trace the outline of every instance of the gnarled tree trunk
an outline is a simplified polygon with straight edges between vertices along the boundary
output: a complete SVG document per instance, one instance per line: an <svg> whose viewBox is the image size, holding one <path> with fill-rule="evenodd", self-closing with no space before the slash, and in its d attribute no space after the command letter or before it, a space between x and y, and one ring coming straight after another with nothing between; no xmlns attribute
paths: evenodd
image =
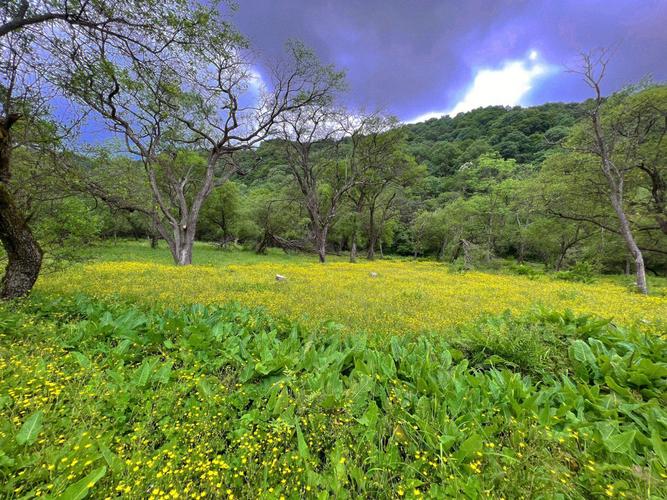
<svg viewBox="0 0 667 500"><path fill-rule="evenodd" d="M42 251L25 220L16 205L8 185L11 175L11 155L12 149L10 129L20 115L11 114L0 122L0 239L6 252L8 261L1 284L0 297L4 299L10 299L24 296L29 293L37 279L41 268L42 258Z"/></svg>

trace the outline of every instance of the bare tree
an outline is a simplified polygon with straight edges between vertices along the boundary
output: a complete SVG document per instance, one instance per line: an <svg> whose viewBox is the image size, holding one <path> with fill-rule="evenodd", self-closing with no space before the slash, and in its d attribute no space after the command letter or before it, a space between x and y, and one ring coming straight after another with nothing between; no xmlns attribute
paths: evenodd
<svg viewBox="0 0 667 500"><path fill-rule="evenodd" d="M644 294L648 294L648 289L643 254L636 241L625 207L625 186L626 178L635 165L623 163L623 157L617 153L618 132L605 123L604 112L605 101L601 89L601 83L604 78L609 61L608 51L602 50L595 54L582 54L582 69L577 71L583 77L584 81L593 91L594 96L590 107L587 112L589 126L583 132L583 136L576 146L578 150L592 155L597 158L601 172L606 180L607 188L607 194L618 220L620 233L624 240L628 251L632 255L635 264L637 289Z"/></svg>

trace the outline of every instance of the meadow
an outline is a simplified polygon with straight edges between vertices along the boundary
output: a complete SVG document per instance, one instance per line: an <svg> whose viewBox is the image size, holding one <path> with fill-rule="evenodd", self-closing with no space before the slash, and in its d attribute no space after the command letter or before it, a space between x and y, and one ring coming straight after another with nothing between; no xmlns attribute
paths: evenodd
<svg viewBox="0 0 667 500"><path fill-rule="evenodd" d="M507 311L522 313L539 306L559 310L568 309L580 314L591 314L625 324L662 322L667 316L667 296L662 292L665 279L655 281L656 296L644 297L629 291L629 286L611 278L601 278L590 284L565 282L545 275L527 276L506 273L458 272L450 267L430 260L394 259L351 264L341 257L321 266L313 256L286 255L276 250L265 257L249 252L226 252L204 244L198 248L197 260L192 268L173 267L166 249L152 250L145 244L128 242L104 247L95 260L59 273L44 275L36 289L53 294L75 294L81 292L102 299L118 297L146 304L158 304L173 307L183 304L221 305L233 302L246 306L264 308L268 313L302 323L313 328L335 325L344 331L391 334L433 332L444 332L451 327L468 323L485 314L497 314ZM274 277L278 274L287 277L287 281L277 282Z"/></svg>
<svg viewBox="0 0 667 500"><path fill-rule="evenodd" d="M43 275L29 299L0 305L0 494L6 498L270 498L664 498L667 494L667 333L664 323L667 299L659 294L645 298L629 291L620 278L598 276L593 283L570 283L545 275L530 277L502 272L461 272L438 263L394 259L350 264L339 259L321 266L308 256L227 252L207 246L197 247L199 262L185 270L168 265L168 255L135 242L94 248L96 259ZM287 275L288 282L275 282L275 273Z"/></svg>

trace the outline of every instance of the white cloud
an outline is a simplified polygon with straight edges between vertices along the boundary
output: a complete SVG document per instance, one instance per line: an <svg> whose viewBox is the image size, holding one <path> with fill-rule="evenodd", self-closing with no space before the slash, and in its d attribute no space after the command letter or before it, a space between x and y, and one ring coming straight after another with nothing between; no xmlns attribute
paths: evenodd
<svg viewBox="0 0 667 500"><path fill-rule="evenodd" d="M251 68L249 72L248 84L249 86L249 91L255 94L260 94L263 92L267 91L267 86L263 79L262 75L255 68Z"/></svg>
<svg viewBox="0 0 667 500"><path fill-rule="evenodd" d="M461 100L450 110L434 111L423 114L408 122L413 123L447 115L454 116L459 113L469 111L481 107L496 105L513 106L523 104L522 100L533 87L538 79L546 76L554 71L554 67L539 60L539 54L534 49L523 60L505 61L499 69L482 68L478 71L471 86Z"/></svg>

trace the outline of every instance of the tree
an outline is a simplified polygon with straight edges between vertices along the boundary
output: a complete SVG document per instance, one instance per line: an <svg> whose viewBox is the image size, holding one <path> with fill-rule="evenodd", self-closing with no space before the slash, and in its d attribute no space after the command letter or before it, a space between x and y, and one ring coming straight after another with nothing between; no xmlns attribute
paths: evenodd
<svg viewBox="0 0 667 500"><path fill-rule="evenodd" d="M12 136L12 128L21 120L29 118L30 107L27 103L47 101L48 88L42 77L49 73L44 65L60 54L62 40L70 38L75 34L81 37L98 37L157 54L166 47L178 40L188 32L193 19L197 22L205 12L210 12L215 6L199 7L185 0L147 1L140 5L131 0L113 0L109 2L55 0L47 2L23 0L7 0L0 7L0 49L3 61L0 71L0 84L2 108L0 112L0 235L8 260L0 292L1 298L15 298L27 294L34 284L41 268L42 251L26 221L16 204L8 187L12 169L12 151L16 145Z"/></svg>
<svg viewBox="0 0 667 500"><path fill-rule="evenodd" d="M239 169L234 154L248 149L270 136L274 125L282 114L324 98L343 76L329 68L321 66L313 54L298 43L289 45L289 58L272 67L266 84L253 67L244 39L211 11L189 25L188 40L172 43L158 52L127 43L118 44L102 35L72 36L60 47L67 61L62 61L57 72L59 84L78 102L98 113L111 130L123 136L129 152L142 161L157 210L156 227L168 244L176 265L189 265L192 261L192 250L201 208L213 189L227 181ZM256 95L248 95L251 88Z"/></svg>
<svg viewBox="0 0 667 500"><path fill-rule="evenodd" d="M217 241L223 246L234 241L238 238L238 230L241 207L241 195L238 183L230 181L215 189L202 208L202 223L204 223L204 228L200 223L200 235L205 228L209 237Z"/></svg>
<svg viewBox="0 0 667 500"><path fill-rule="evenodd" d="M326 262L326 247L329 230L336 219L348 193L358 184L369 165L359 161L358 148L364 137L378 122L374 116L353 116L337 108L330 101L303 107L286 114L282 122L281 134L285 150L286 168L295 182L310 221L311 239L321 263Z"/></svg>
<svg viewBox="0 0 667 500"><path fill-rule="evenodd" d="M392 211L403 191L418 182L426 174L426 168L418 164L411 155L403 151L403 132L400 128L386 131L372 131L364 137L359 150L359 161L365 164L364 173L359 182L353 191L356 195L357 207L360 201L365 205L368 214L367 225L367 258L373 261L383 227L392 215Z"/></svg>
<svg viewBox="0 0 667 500"><path fill-rule="evenodd" d="M616 126L614 118L605 116L605 100L602 95L601 86L609 60L604 50L596 55L587 54L583 55L583 66L580 72L586 84L592 89L594 96L587 113L588 123L580 128L572 144L575 149L595 157L607 184L607 196L616 215L620 231L628 250L634 260L636 275L636 287L643 294L648 294L648 288L643 254L637 243L630 221L626 212L625 187L626 178L635 165L628 162L617 147L617 140L621 134Z"/></svg>
<svg viewBox="0 0 667 500"><path fill-rule="evenodd" d="M362 220L363 213L367 211L367 258L373 259L381 229L391 215L391 210L395 203L400 190L412 184L425 173L425 168L418 166L413 157L404 151L404 130L396 127L397 123L394 118L377 116L369 119L364 136L352 138L357 141L354 149L356 156L355 162L361 173L357 181L348 194L353 206L352 214L350 262L355 262L357 255L357 242L359 225Z"/></svg>
<svg viewBox="0 0 667 500"><path fill-rule="evenodd" d="M638 182L647 189L650 195L639 201L646 213L655 220L656 229L667 235L667 85L652 85L645 88L639 88L637 92L632 88L625 91L620 102L609 111L613 118L613 127L618 135L616 147L629 164L633 166L640 178Z"/></svg>

